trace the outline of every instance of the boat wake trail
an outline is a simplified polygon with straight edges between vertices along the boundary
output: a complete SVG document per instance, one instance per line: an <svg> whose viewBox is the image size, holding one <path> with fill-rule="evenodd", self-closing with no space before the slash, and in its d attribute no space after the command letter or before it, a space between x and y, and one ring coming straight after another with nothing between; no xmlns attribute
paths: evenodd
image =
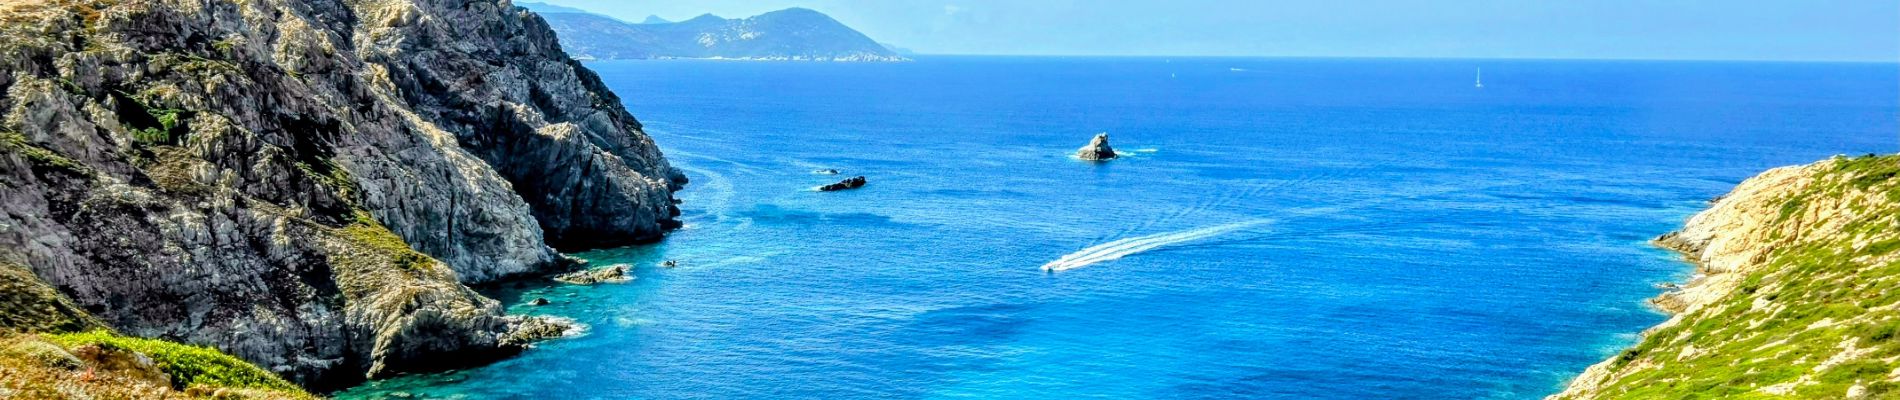
<svg viewBox="0 0 1900 400"><path fill-rule="evenodd" d="M1064 256L1041 267L1044 271L1060 271L1082 267L1164 247L1191 242L1270 223L1270 218L1253 220L1201 228L1121 239L1089 247Z"/></svg>
<svg viewBox="0 0 1900 400"><path fill-rule="evenodd" d="M1040 267L1046 271L1059 271L1083 267L1165 247L1199 247L1206 244L1221 244L1221 241L1191 245L1189 243L1274 222L1274 218L1260 218L1235 223L1121 239L1088 247L1061 257ZM1385 204L1452 194L1526 185L1529 182L1509 182L1475 187L1429 190L1404 196L1375 198L1336 205L1283 210L1273 215L1278 218L1293 219L1328 215ZM1262 239L1287 238L1291 234L1307 236L1338 234L1393 232L1426 223L1437 222L1437 219L1428 218L1423 220L1405 221L1386 221L1305 232L1287 232L1276 235L1255 236L1255 240Z"/></svg>

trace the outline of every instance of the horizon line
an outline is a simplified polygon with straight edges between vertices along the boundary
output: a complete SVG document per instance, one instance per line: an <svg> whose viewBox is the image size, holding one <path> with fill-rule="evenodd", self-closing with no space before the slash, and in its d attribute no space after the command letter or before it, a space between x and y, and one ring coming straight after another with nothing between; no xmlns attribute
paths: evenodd
<svg viewBox="0 0 1900 400"><path fill-rule="evenodd" d="M1863 64L1900 64L1900 58L1887 60L1849 59L1771 59L1749 58L1631 58L1609 57L1499 57L1473 56L1376 56L1354 55L1185 55L1149 54L991 54L969 53L937 53L913 52L909 54L898 54L905 57L932 56L971 57L1022 57L1125 58L1265 58L1288 59L1406 59L1429 60L1507 60L1530 61L1616 61L1743 62L1782 63L1840 63Z"/></svg>

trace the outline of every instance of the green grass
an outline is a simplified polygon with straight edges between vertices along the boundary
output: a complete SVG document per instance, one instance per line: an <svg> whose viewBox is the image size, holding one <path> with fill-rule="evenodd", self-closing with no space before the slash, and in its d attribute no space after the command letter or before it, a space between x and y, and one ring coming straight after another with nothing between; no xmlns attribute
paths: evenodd
<svg viewBox="0 0 1900 400"><path fill-rule="evenodd" d="M151 101L142 99L136 95L115 91L112 96L115 100L115 110L119 120L133 136L135 143L151 145L174 145L189 132L186 122L195 114L186 110L153 106Z"/></svg>
<svg viewBox="0 0 1900 400"><path fill-rule="evenodd" d="M28 142L24 136L13 132L0 130L0 151L11 152L16 152L26 157L34 166L73 173L88 176L92 175L92 170L73 160L48 149L36 146Z"/></svg>
<svg viewBox="0 0 1900 400"><path fill-rule="evenodd" d="M378 222L366 212L360 210L355 213L357 221L338 230L340 235L350 241L363 246L389 258L390 261L403 270L419 270L434 262L430 257L414 250L400 237Z"/></svg>
<svg viewBox="0 0 1900 400"><path fill-rule="evenodd" d="M1760 391L1761 387L1798 382L1789 398L1839 399L1857 384L1873 399L1900 395L1900 386L1888 378L1900 365L1900 262L1893 257L1900 248L1900 172L1900 156L1837 158L1835 167L1818 171L1813 183L1780 200L1776 224L1823 225L1808 218L1832 219L1843 227L1839 234L1823 235L1810 231L1794 231L1756 267L1750 268L1735 291L1685 317L1679 324L1652 332L1640 343L1616 356L1610 364L1615 379L1598 390L1602 397L1627 399L1780 398ZM1827 360L1841 353L1844 342L1867 354L1824 365ZM1843 207L1855 212L1820 212L1823 206ZM1864 204L1843 204L1844 199L1863 198ZM1691 346L1700 355L1680 357Z"/></svg>
<svg viewBox="0 0 1900 400"><path fill-rule="evenodd" d="M171 376L176 390L195 386L261 389L301 393L302 389L271 373L237 358L208 347L181 344L158 340L134 338L116 335L100 330L90 332L41 335L45 340L69 348L91 344L112 346L141 353L152 359L165 372Z"/></svg>

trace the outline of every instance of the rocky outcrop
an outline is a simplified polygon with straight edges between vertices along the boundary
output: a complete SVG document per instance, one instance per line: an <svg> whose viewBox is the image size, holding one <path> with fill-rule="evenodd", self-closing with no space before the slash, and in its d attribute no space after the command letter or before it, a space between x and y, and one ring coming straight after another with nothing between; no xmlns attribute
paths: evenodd
<svg viewBox="0 0 1900 400"><path fill-rule="evenodd" d="M624 265L616 265L601 268L578 271L559 275L553 278L557 281L570 284L585 285L601 283L618 283L630 281L634 278L627 274L628 266Z"/></svg>
<svg viewBox="0 0 1900 400"><path fill-rule="evenodd" d="M0 3L0 196L0 263L19 265L97 321L127 334L213 346L311 387L326 388L402 371L435 369L488 360L515 352L522 346L505 338L533 320L503 315L501 306L464 285L566 269L568 260L555 251L651 241L678 225L672 192L686 181L597 77L563 53L546 24L533 14L498 0L249 1L193 0L23 0ZM40 302L48 315L70 314L70 308Z"/></svg>
<svg viewBox="0 0 1900 400"><path fill-rule="evenodd" d="M1774 169L1748 180L1685 223L1683 229L1658 237L1656 244L1680 251L1697 266L1697 277L1688 284L1652 300L1658 307L1676 314L1666 322L1647 331L1640 344L1590 368L1552 399L1637 398L1672 398L1691 393L1717 398L1740 396L1777 396L1824 399L1865 398L1900 395L1900 362L1892 355L1900 353L1900 248L1900 156L1838 157L1809 165Z"/></svg>
<svg viewBox="0 0 1900 400"><path fill-rule="evenodd" d="M861 188L867 183L866 178L862 176L857 176L852 178L848 178L838 182L821 186L817 190L824 191L837 191Z"/></svg>
<svg viewBox="0 0 1900 400"><path fill-rule="evenodd" d="M1108 142L1108 134L1104 132L1098 134L1092 138L1089 144L1077 150L1075 157L1084 160L1109 160L1117 157L1117 153L1113 149Z"/></svg>

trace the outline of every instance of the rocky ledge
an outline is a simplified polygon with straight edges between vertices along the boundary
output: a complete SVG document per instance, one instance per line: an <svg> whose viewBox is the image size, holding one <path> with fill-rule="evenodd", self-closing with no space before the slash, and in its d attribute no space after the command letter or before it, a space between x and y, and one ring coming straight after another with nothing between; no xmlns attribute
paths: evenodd
<svg viewBox="0 0 1900 400"><path fill-rule="evenodd" d="M635 278L627 274L629 267L625 265L614 265L606 267L578 271L555 276L554 280L568 284L587 285L601 283L621 283L631 281Z"/></svg>
<svg viewBox="0 0 1900 400"><path fill-rule="evenodd" d="M1900 156L1837 157L1809 165L1774 169L1747 180L1674 232L1658 237L1656 244L1680 251L1697 266L1698 277L1679 290L1667 292L1652 302L1675 315L1666 322L1647 331L1640 343L1590 368L1551 399L1754 398L1856 399L1900 397L1900 233Z"/></svg>
<svg viewBox="0 0 1900 400"><path fill-rule="evenodd" d="M520 338L546 336L547 321L503 315L501 305L465 285L566 270L568 261L556 249L582 249L654 240L678 224L673 192L686 181L594 74L566 55L542 19L503 0L105 0L0 0L0 264L20 266L23 287L43 287L58 298L33 300L35 321L6 321L29 331L103 325L125 335L213 346L300 384L321 390L369 378L483 362L520 350Z"/></svg>

